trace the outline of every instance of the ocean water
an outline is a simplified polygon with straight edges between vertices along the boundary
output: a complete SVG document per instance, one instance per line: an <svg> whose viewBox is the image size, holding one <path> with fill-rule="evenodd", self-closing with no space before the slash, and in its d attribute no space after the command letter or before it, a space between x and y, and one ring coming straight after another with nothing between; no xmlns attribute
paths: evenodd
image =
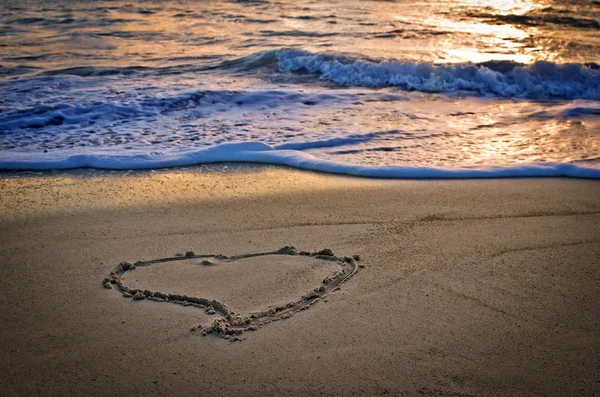
<svg viewBox="0 0 600 397"><path fill-rule="evenodd" d="M522 0L342 1L302 0L258 1L58 1L0 0L0 170L39 170L89 167L111 169L145 169L227 161L271 163L329 172L376 177L436 178L519 176L560 176L600 178L600 0Z"/></svg>

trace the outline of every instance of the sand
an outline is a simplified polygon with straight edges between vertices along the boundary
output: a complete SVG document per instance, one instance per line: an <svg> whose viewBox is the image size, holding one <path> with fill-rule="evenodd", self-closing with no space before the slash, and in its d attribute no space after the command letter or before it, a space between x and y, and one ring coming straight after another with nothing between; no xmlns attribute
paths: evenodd
<svg viewBox="0 0 600 397"><path fill-rule="evenodd" d="M585 396L600 395L600 182L562 179L423 181L368 180L297 171L283 168L220 165L159 172L94 172L6 175L0 180L0 266L2 307L0 311L0 396L43 395L194 395L389 395L484 396L502 395ZM242 334L243 341L232 342L213 334L204 336L192 327L209 326L216 316L199 307L126 298L113 288L102 288L102 282L121 261L148 261L182 254L235 256L276 250L288 244L306 252L329 248L339 257L360 255L358 273L310 307ZM282 304L320 285L324 275L336 269L330 263L320 268L314 257L267 257L236 263L200 264L200 258L190 266L153 266L128 273L125 280L146 285L184 293L214 295L234 309L246 314Z"/></svg>

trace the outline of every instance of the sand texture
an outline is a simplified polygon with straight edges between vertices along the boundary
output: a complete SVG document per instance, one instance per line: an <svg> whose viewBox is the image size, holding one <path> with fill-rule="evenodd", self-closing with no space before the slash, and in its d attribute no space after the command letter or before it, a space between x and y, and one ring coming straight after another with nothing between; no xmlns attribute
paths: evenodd
<svg viewBox="0 0 600 397"><path fill-rule="evenodd" d="M86 172L20 176L6 175L0 179L0 298L0 396L128 395L235 396L284 395L527 396L600 396L600 182L560 179L429 181L364 180L270 167L219 166L157 172L113 173ZM327 247L336 257L316 255ZM294 251L276 251L287 246L295 247Z"/></svg>

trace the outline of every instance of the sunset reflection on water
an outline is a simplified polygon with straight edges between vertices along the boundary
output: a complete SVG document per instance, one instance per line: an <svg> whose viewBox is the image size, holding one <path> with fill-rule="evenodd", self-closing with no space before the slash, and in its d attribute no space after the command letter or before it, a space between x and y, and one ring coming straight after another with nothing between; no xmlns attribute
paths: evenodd
<svg viewBox="0 0 600 397"><path fill-rule="evenodd" d="M5 97L0 113L0 127L10 131L0 139L0 152L115 151L126 156L134 152L159 158L230 143L263 143L271 146L306 143L298 152L341 163L378 166L402 164L443 168L558 162L584 162L600 167L600 85L598 76L600 59L600 2L589 0L544 0L326 1L218 1L184 2L171 0L130 3L124 1L24 0L0 13L0 69Z"/></svg>
<svg viewBox="0 0 600 397"><path fill-rule="evenodd" d="M209 63L211 57L246 54L286 47L299 47L312 52L330 51L360 54L375 58L429 61L442 63L475 62L502 60L529 63L539 60L579 61L583 57L590 58L581 51L591 51L596 60L598 50L589 45L579 45L579 41L599 41L588 31L578 31L562 24L544 25L540 21L552 20L547 10L558 10L559 14L569 16L559 3L522 0L500 1L468 0L458 1L441 0L433 2L365 2L315 3L302 7L291 1L272 3L242 3L218 2L184 3L168 1L121 6L100 2L60 2L45 4L46 20L37 23L35 6L21 8L5 12L5 44L0 50L4 64L27 64L37 67L77 65L113 65L166 66L192 62ZM591 21L600 12L586 9ZM19 27L29 20L34 26Z"/></svg>

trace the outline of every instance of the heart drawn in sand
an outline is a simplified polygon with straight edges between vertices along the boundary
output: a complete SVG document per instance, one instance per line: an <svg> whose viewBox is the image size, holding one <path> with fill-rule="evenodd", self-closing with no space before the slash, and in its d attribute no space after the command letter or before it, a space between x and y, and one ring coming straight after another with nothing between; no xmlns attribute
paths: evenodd
<svg viewBox="0 0 600 397"><path fill-rule="evenodd" d="M121 262L102 283L105 288L118 290L124 297L139 300L147 299L158 302L165 302L196 307L218 316L210 326L204 327L200 326L192 328L192 331L200 331L203 336L211 334L234 341L244 340L241 336L244 332L256 330L260 327L271 322L289 318L298 311L304 310L326 297L330 292L338 288L358 271L359 266L356 262L361 259L356 255L352 257L337 257L328 249L314 252L298 251L293 247L286 246L278 250L269 252L247 254L228 257L223 255L197 255L192 251L172 257L147 261L140 261L133 264L126 262ZM249 258L271 256L269 255L305 256L329 264L335 264L340 268L332 274L324 278L319 285L296 300L285 304L272 306L267 310L250 314L239 313L229 309L225 303L209 297L200 297L184 295L163 293L146 289L128 287L124 282L124 276L139 267L145 267L162 263L203 260L198 263L198 268L215 265L218 261L219 266Z"/></svg>

